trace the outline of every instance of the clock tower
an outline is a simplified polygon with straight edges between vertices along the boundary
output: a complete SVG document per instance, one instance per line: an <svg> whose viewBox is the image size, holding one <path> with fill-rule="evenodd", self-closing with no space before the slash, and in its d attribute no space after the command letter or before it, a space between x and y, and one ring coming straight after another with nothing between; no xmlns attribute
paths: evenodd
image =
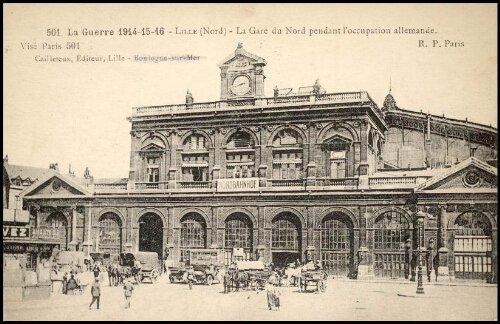
<svg viewBox="0 0 500 324"><path fill-rule="evenodd" d="M225 59L223 63L220 65L221 73L221 100L226 100L252 98L259 98L264 97L264 81L265 77L263 73L263 68L267 63L264 59L248 52L243 49L242 43L239 43L233 55Z"/></svg>

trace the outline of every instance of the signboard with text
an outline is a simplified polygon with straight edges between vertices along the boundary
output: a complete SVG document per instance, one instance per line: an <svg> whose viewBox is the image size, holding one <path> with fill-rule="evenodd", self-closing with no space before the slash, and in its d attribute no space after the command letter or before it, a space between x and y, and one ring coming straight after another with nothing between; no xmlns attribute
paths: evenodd
<svg viewBox="0 0 500 324"><path fill-rule="evenodd" d="M217 192L232 192L255 191L259 191L259 178L235 178L233 179L219 179L217 183Z"/></svg>
<svg viewBox="0 0 500 324"><path fill-rule="evenodd" d="M30 228L25 226L3 226L3 238L6 239L23 239L30 238Z"/></svg>

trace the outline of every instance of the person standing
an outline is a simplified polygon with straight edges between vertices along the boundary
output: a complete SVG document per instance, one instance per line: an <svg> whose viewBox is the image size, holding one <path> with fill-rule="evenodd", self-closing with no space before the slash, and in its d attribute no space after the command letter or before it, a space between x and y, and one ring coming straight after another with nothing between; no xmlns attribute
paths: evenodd
<svg viewBox="0 0 500 324"><path fill-rule="evenodd" d="M280 300L281 292L279 287L280 286L275 284L274 286L273 295L274 304L277 310L279 310L280 306Z"/></svg>
<svg viewBox="0 0 500 324"><path fill-rule="evenodd" d="M273 310L271 309L275 306L274 301L274 286L273 281L274 281L271 277L267 282L265 287L267 292L267 302L269 310Z"/></svg>
<svg viewBox="0 0 500 324"><path fill-rule="evenodd" d="M92 300L89 306L89 311L94 303L95 302L97 302L97 309L99 309L101 290L101 289L98 276L97 278L96 276L94 283L92 285L91 290Z"/></svg>
<svg viewBox="0 0 500 324"><path fill-rule="evenodd" d="M125 309L127 309L131 307L130 300L132 295L132 291L134 290L133 284L131 282L130 278L126 278L124 282L124 293L126 302Z"/></svg>
<svg viewBox="0 0 500 324"><path fill-rule="evenodd" d="M66 272L63 277L62 284L62 292L63 294L67 294L67 287L68 277L68 273Z"/></svg>
<svg viewBox="0 0 500 324"><path fill-rule="evenodd" d="M99 278L100 270L100 268L97 262L96 262L93 268L94 277L97 278Z"/></svg>
<svg viewBox="0 0 500 324"><path fill-rule="evenodd" d="M195 275L194 271L193 266L190 266L187 272L188 276L187 277L189 285L189 289L191 290L194 282L195 282Z"/></svg>

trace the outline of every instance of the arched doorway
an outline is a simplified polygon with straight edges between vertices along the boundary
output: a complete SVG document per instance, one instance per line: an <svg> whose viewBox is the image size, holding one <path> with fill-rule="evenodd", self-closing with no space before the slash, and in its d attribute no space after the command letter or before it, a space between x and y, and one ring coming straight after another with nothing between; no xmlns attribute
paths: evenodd
<svg viewBox="0 0 500 324"><path fill-rule="evenodd" d="M224 261L227 266L232 261L250 260L252 259L253 239L253 224L249 217L243 213L235 213L228 216L225 222L224 241Z"/></svg>
<svg viewBox="0 0 500 324"><path fill-rule="evenodd" d="M107 212L100 217L99 222L99 251L105 253L109 253L112 260L117 259L120 252L121 252L122 240L122 223L119 216L111 212Z"/></svg>
<svg viewBox="0 0 500 324"><path fill-rule="evenodd" d="M164 258L163 257L163 223L161 219L157 214L151 213L146 213L139 218L139 251L157 252L160 259Z"/></svg>
<svg viewBox="0 0 500 324"><path fill-rule="evenodd" d="M333 274L335 276L347 276L352 272L354 257L354 236L353 225L349 217L342 213L338 212L334 212L324 217L324 218L321 224L320 241L322 266L329 274Z"/></svg>
<svg viewBox="0 0 500 324"><path fill-rule="evenodd" d="M272 222L272 236L271 243L272 261L275 266L281 267L294 262L298 259L301 260L302 227L299 218L291 212L284 212L277 215Z"/></svg>
<svg viewBox="0 0 500 324"><path fill-rule="evenodd" d="M477 211L467 211L456 218L454 225L454 266L455 278L460 279L472 279L487 280L492 274L492 260L491 256L492 248L492 237L491 239L492 227L490 221L485 215Z"/></svg>
<svg viewBox="0 0 500 324"><path fill-rule="evenodd" d="M188 259L189 255L189 250L196 249L201 249L206 248L206 238L207 240L206 228L207 226L205 220L201 215L197 213L192 212L183 216L181 220L181 228L180 235L181 233L180 244L180 261L185 263Z"/></svg>
<svg viewBox="0 0 500 324"><path fill-rule="evenodd" d="M62 213L58 212L51 213L46 219L44 227L54 228L53 229L58 232L58 241L60 245L61 250L67 250L68 244L68 239L69 234L68 227L68 222L66 218Z"/></svg>
<svg viewBox="0 0 500 324"><path fill-rule="evenodd" d="M402 213L395 211L387 211L377 217L374 226L374 254L375 258L374 267L374 273L376 277L399 278L404 278L405 254L405 243L407 239L411 239L411 231L409 223Z"/></svg>

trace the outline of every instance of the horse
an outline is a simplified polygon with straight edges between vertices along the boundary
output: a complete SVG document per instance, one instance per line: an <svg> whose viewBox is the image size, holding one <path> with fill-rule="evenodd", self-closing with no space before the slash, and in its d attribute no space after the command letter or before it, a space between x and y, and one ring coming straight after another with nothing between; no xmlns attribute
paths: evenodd
<svg viewBox="0 0 500 324"><path fill-rule="evenodd" d="M294 268L290 267L289 267L285 269L285 276L286 276L288 280L286 281L288 287L291 283L293 286L297 286L299 280L301 275L301 268L299 267Z"/></svg>

